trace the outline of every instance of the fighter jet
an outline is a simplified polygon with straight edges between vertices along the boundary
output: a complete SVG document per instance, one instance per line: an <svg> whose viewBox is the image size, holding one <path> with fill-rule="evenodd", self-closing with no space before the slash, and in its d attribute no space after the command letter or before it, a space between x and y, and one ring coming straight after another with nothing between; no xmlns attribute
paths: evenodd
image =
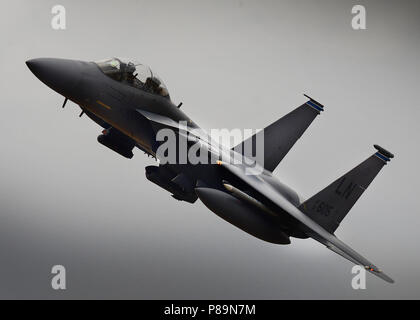
<svg viewBox="0 0 420 320"><path fill-rule="evenodd" d="M81 108L80 117L84 114L104 129L97 138L98 142L126 158L132 158L135 146L157 160L157 166L147 166L145 171L147 179L170 192L175 199L193 203L199 198L207 208L231 224L259 239L276 244L289 245L292 237L301 239L312 238L338 254L391 284L393 280L372 263L336 237L335 232L344 218L384 165L392 159L394 154L375 144L376 151L360 164L305 201L301 200L296 192L278 180L273 172L292 147L317 116L324 111L324 105L305 94L306 102L270 125L232 148L214 144L212 139L207 138L203 130L181 110L181 104L174 104L162 80L146 65L124 59L113 58L96 62L91 62L51 58L38 58L25 62L30 70L45 84L65 98L63 108L69 99ZM169 143L176 154L174 163L162 161L163 156L158 149L170 140L163 141L158 135L163 130L173 130L176 140ZM212 161L195 163L179 161L183 154L198 144L203 157ZM251 155L263 140L264 157L254 160ZM180 140L186 141L187 148L180 148ZM233 157L243 161L230 161Z"/></svg>

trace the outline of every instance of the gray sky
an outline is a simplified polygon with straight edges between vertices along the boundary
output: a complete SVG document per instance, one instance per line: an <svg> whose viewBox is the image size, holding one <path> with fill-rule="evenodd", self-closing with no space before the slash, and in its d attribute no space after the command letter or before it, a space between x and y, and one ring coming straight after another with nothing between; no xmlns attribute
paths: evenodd
<svg viewBox="0 0 420 320"><path fill-rule="evenodd" d="M0 298L163 298L167 299L242 298L286 299L293 298L337 299L420 298L419 214L418 205L418 143L420 42L419 1L358 1L367 8L367 30L354 31L351 27L353 1L71 1L59 1L67 9L67 30L57 31L50 27L52 1L9 1L0 14L1 59L0 132L1 136L0 179ZM62 111L62 98L35 78L23 63L29 58L52 57L97 60L113 56L131 57L150 65L164 80L175 103L183 102L183 110L197 123L207 128L262 128L302 103L304 91L325 104L325 112L318 118L275 171L278 178L298 191L303 198L309 197L372 154L375 142L397 155L382 171L345 219L337 233L340 238L381 267L397 281L392 286L368 274L366 291L351 289L351 264L313 241L292 239L291 246L276 246L256 239L218 218L198 201L193 205L176 201L164 190L146 180L143 167L155 163L137 150L132 160L127 160L98 144L96 138L101 129L85 117L78 119L79 108L71 103ZM50 289L51 266L62 263L67 269L67 291L58 292Z"/></svg>

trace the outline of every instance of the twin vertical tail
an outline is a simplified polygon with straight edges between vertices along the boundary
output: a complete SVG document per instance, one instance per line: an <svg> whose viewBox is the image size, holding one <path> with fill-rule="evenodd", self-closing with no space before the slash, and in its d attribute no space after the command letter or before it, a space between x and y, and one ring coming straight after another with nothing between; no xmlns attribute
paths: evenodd
<svg viewBox="0 0 420 320"><path fill-rule="evenodd" d="M303 203L300 205L299 209L329 232L334 233L343 219L370 184L379 172L394 156L393 154L378 145L374 145L377 152L363 162Z"/></svg>
<svg viewBox="0 0 420 320"><path fill-rule="evenodd" d="M314 120L325 109L322 104L305 94L309 100L284 116L269 125L262 130L242 142L233 148L237 152L241 153L245 156L251 157L257 153L257 143L262 140L264 144L264 159L257 159L263 167L269 171L273 171L299 139Z"/></svg>

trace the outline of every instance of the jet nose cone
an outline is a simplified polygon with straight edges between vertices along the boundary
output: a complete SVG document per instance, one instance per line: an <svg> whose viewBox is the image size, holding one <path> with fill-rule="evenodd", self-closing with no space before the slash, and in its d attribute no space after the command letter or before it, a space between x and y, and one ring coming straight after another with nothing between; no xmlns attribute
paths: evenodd
<svg viewBox="0 0 420 320"><path fill-rule="evenodd" d="M49 58L39 58L26 61L27 66L35 76L48 86L59 93L67 97L74 95L74 89L80 81L82 77L82 62L73 60Z"/></svg>
<svg viewBox="0 0 420 320"><path fill-rule="evenodd" d="M34 70L36 69L37 61L40 59L32 59L27 61L26 60L26 64L30 70L34 73L36 72Z"/></svg>

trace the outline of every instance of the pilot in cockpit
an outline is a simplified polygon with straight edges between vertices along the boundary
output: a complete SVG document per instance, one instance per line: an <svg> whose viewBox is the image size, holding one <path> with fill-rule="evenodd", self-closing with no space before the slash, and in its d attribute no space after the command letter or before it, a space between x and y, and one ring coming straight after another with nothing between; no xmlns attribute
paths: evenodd
<svg viewBox="0 0 420 320"><path fill-rule="evenodd" d="M135 73L136 69L135 65L131 62L126 63L128 64L123 63L121 66L122 76L122 80L127 82L132 85L135 85L135 78L136 80L137 73ZM146 80L143 86L143 88L152 93L160 94L160 87L161 83L159 79L155 77L151 76L149 76Z"/></svg>
<svg viewBox="0 0 420 320"><path fill-rule="evenodd" d="M97 64L104 73L113 79L120 82L124 82L135 88L151 93L159 95L168 99L170 99L168 91L163 83L157 76L153 74L149 67L141 64L122 60L115 58L114 58L96 62Z"/></svg>
<svg viewBox="0 0 420 320"><path fill-rule="evenodd" d="M128 64L122 63L121 62L120 69L121 67L122 80L125 81L126 81L131 84L134 84L134 80L136 77L138 75L133 73L136 71L136 68L134 64L130 62L126 63Z"/></svg>
<svg viewBox="0 0 420 320"><path fill-rule="evenodd" d="M161 86L161 82L158 78L151 76L153 77L148 77L145 82L145 87L153 93L160 94L161 94L162 87Z"/></svg>

